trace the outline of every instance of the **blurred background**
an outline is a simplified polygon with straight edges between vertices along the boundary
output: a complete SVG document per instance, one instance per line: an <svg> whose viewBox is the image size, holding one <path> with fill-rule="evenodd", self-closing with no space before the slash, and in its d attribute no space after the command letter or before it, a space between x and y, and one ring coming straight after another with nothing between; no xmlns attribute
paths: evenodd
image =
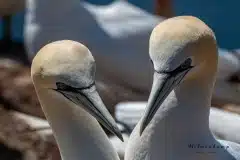
<svg viewBox="0 0 240 160"><path fill-rule="evenodd" d="M97 74L97 86L100 93L112 114L117 115L116 105L121 102L133 102L146 101L151 87L151 80L152 76L149 63L148 54L148 44L149 36L154 26L155 26L164 19L180 15L192 15L198 17L211 27L215 33L219 48L219 63L217 80L213 96L212 105L220 109L224 112L231 112L239 116L240 110L240 25L238 9L240 4L240 1L194 0L130 0L126 1L122 0L91 0L85 1L79 0L79 4L74 0L0 0L0 159L5 160L60 160L59 153L50 128L43 115L30 78L30 72L31 60L39 49L46 44L55 40L67 39L76 40L84 43L89 47L97 61L97 66L100 70ZM108 66L103 65L107 63L117 64L110 71ZM235 142L240 143L240 137L236 138L238 133L230 133L235 136ZM127 60L135 57L136 64L132 64ZM141 68L143 63L146 63L149 67ZM107 45L112 46L113 49L106 50ZM113 53L116 47L122 48ZM240 131L239 125L234 131ZM121 65L126 61L125 67ZM233 123L239 123L240 121L235 122L231 121ZM226 139L227 136L220 137ZM103 52L98 54L97 51ZM137 68L137 72L133 72Z"/></svg>

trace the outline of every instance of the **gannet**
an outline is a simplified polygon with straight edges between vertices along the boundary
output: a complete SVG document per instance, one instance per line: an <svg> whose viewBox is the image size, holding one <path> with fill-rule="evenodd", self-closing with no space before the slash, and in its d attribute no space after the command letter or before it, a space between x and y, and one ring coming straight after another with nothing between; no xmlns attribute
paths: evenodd
<svg viewBox="0 0 240 160"><path fill-rule="evenodd" d="M122 140L123 140L122 136L114 120L109 113L97 92L94 81L95 69L95 61L89 50L83 45L77 42L66 40L53 42L43 47L37 54L33 60L31 70L31 75L41 106L52 129L60 150L61 155L63 160L93 160L97 159L106 160L119 160L118 156L110 142L107 136L102 129L96 119L109 130L117 135Z"/></svg>
<svg viewBox="0 0 240 160"><path fill-rule="evenodd" d="M154 28L150 37L149 52L154 68L153 84L149 98L146 111L140 121L132 132L126 149L125 160L177 160L181 159L188 160L198 160L202 159L221 160L233 159L236 160L240 159L240 146L235 143L227 141L216 140L210 131L209 126L209 112L211 103L211 96L215 80L217 67L217 49L215 37L213 31L203 22L197 18L189 16L181 16L165 20Z"/></svg>

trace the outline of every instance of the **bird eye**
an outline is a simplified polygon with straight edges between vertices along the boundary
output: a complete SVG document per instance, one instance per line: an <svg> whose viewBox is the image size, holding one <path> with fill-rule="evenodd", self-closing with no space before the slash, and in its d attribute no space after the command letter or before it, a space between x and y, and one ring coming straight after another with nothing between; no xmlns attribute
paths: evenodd
<svg viewBox="0 0 240 160"><path fill-rule="evenodd" d="M180 69L186 69L190 67L192 62L191 58L189 58L183 62L180 67L182 68Z"/></svg>
<svg viewBox="0 0 240 160"><path fill-rule="evenodd" d="M70 87L66 85L66 84L59 82L57 82L56 85L58 90L66 90Z"/></svg>

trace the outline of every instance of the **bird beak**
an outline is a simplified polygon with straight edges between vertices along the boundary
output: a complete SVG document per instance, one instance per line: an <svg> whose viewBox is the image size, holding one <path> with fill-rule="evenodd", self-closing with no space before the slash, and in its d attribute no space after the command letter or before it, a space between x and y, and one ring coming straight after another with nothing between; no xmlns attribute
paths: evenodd
<svg viewBox="0 0 240 160"><path fill-rule="evenodd" d="M155 71L153 79L153 83L150 95L148 100L147 107L147 108L143 117L142 120L140 128L140 136L144 130L150 122L158 109L161 105L165 99L174 88L180 83L187 73L192 67L190 65L188 68L182 69L177 69L171 72L159 72Z"/></svg>
<svg viewBox="0 0 240 160"><path fill-rule="evenodd" d="M106 108L102 100L96 90L96 89L95 85L92 85L92 86L88 88L89 87L82 89L84 88L78 89L80 88L74 88L69 86L64 88L68 88L66 89L55 89L62 94L68 99L77 105L82 107L90 114L94 117L105 127L111 132L117 136L122 142L123 140L123 138L121 132L117 126L116 122L115 121L109 112Z"/></svg>

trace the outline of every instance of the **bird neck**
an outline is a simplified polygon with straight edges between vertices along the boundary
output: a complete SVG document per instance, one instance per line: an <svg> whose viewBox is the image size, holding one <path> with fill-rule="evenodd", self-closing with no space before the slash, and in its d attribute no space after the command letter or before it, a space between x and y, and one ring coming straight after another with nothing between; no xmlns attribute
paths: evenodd
<svg viewBox="0 0 240 160"><path fill-rule="evenodd" d="M99 124L91 115L86 112L81 107L77 106L60 94L52 90L38 90L36 89L41 105L46 117L49 122L51 126L56 140L60 150L61 155L63 160L88 160L93 159L114 160L118 160L118 156L110 142L107 136L104 132Z"/></svg>
<svg viewBox="0 0 240 160"><path fill-rule="evenodd" d="M157 145L159 149L163 148L163 151L172 151L177 152L181 148L187 147L190 144L200 144L204 143L207 144L212 142L206 142L206 139L213 140L212 135L209 129L209 115L211 99L211 95L213 86L213 83L209 83L209 81L203 81L205 80L198 81L194 80L192 81L184 82L169 94L169 95L158 110L151 123L150 124L148 134L150 134L150 141L154 146Z"/></svg>

